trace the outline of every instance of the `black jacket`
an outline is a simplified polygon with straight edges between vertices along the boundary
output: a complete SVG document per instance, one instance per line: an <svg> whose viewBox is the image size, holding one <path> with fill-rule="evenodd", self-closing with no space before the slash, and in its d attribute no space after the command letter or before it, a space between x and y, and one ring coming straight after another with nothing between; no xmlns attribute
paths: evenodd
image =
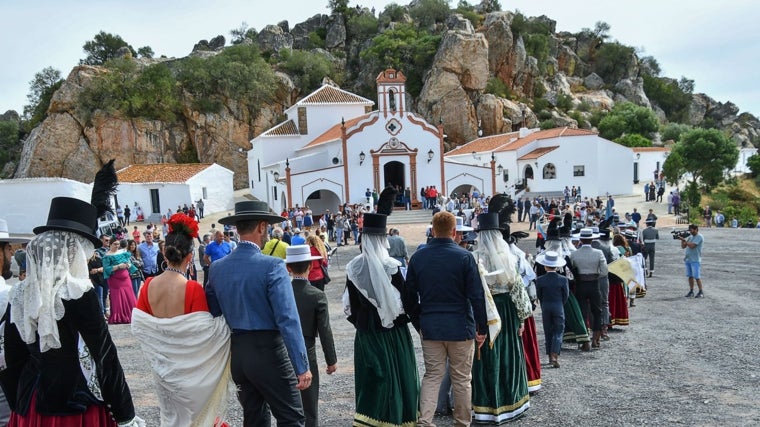
<svg viewBox="0 0 760 427"><path fill-rule="evenodd" d="M359 330L376 332L383 331L389 331L393 329L383 327L376 307L362 295L351 280L346 277L346 281L351 309L351 315L346 318ZM404 279L400 271L397 271L391 278L391 283L401 294L403 302L406 290ZM394 327L405 326L409 321L408 314L402 313L394 321Z"/></svg>
<svg viewBox="0 0 760 427"><path fill-rule="evenodd" d="M14 412L24 415L28 412L32 396L36 392L37 412L46 415L71 415L85 412L89 406L98 402L87 386L85 378L81 371L78 350L78 333L82 336L94 360L103 399L117 422L130 421L135 415L132 399L116 350L103 317L95 290L91 289L78 299L63 301L65 316L57 322L61 347L41 353L38 342L27 344L22 340L15 325L9 322L10 306L6 311L4 329L4 345L7 368L0 373L0 381L10 407Z"/></svg>

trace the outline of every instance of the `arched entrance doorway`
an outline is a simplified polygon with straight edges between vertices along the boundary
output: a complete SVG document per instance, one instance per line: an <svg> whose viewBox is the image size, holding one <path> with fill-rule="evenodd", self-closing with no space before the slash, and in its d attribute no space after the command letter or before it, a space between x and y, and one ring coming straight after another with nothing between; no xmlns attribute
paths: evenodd
<svg viewBox="0 0 760 427"><path fill-rule="evenodd" d="M383 166L383 176L385 187L391 186L397 190L396 200L393 206L404 206L403 201L403 193L406 186L405 165L399 161L390 161ZM380 192L382 189L378 189Z"/></svg>
<svg viewBox="0 0 760 427"><path fill-rule="evenodd" d="M477 190L480 194L480 189L473 185L466 184L464 185L460 185L455 188L448 197L458 199L462 197L465 193L471 196Z"/></svg>
<svg viewBox="0 0 760 427"><path fill-rule="evenodd" d="M311 193L307 198L305 204L307 206L312 210L315 219L323 214L328 210L333 213L337 212L340 204L341 204L340 199L337 194L329 190L318 190Z"/></svg>

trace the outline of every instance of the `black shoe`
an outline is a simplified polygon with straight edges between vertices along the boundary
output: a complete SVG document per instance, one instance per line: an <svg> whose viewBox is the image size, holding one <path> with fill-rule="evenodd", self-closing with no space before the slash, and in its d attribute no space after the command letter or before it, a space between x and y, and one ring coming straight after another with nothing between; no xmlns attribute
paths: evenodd
<svg viewBox="0 0 760 427"><path fill-rule="evenodd" d="M684 296L687 298L689 298L694 297L694 293L693 290L691 290Z"/></svg>
<svg viewBox="0 0 760 427"><path fill-rule="evenodd" d="M704 298L703 292L701 291L700 291L696 294L695 298Z"/></svg>

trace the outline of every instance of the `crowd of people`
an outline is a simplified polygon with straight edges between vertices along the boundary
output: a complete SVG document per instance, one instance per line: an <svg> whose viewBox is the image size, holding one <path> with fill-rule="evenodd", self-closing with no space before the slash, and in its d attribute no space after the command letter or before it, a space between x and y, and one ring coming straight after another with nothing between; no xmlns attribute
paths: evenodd
<svg viewBox="0 0 760 427"><path fill-rule="evenodd" d="M272 415L280 426L319 426L319 379L315 341L319 338L328 374L336 372L339 360L332 334L325 287L330 281L329 264L333 248L347 243L346 228L362 251L346 265L346 287L341 301L346 318L354 327L355 425L383 426L432 425L435 414L453 417L457 426L475 422L499 424L521 417L530 407L531 394L541 389L541 359L533 313L540 305L549 367L559 368L563 340L584 350L601 349L610 329L630 324L629 310L646 291L646 278L654 274L657 217L651 209L645 219L636 211L622 217L614 211L614 198L581 199L579 188L558 200L517 200L501 195L463 194L447 200L443 210L436 194L429 241L410 254L397 229L386 225L397 199L395 190L387 189L378 195L371 213L362 205L343 205L316 220L308 207L297 207L273 216L264 201L237 202L233 213L201 234L193 206L168 214L161 227L134 228L131 240L123 235L96 236L97 218L106 210L97 176L91 204L67 197L53 198L47 224L36 228L24 254L22 283L7 292L3 327L6 368L0 375L11 426L69 424L102 426L142 426L106 324L129 323L154 374L162 425L223 425L227 397L234 392L243 408L244 425L269 425ZM704 297L700 272L702 237L692 225L689 236L681 236L691 296ZM509 230L515 210L521 222L527 217L539 231L536 262L515 244L528 234ZM425 369L421 381L409 324L419 333ZM0 220L3 274L14 255L7 250L7 226ZM204 272L202 283L197 282L196 259ZM115 176L111 162L103 170Z"/></svg>

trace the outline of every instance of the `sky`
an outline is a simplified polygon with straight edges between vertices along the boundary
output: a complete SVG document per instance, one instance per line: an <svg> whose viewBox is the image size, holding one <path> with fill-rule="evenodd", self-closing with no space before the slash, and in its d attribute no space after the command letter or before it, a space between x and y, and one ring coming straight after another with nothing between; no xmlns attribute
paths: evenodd
<svg viewBox="0 0 760 427"><path fill-rule="evenodd" d="M0 67L0 113L10 110L23 111L30 82L36 73L47 67L58 69L65 78L85 55L81 47L101 31L117 34L135 48L150 46L157 56L182 57L188 55L197 41L223 34L229 43L231 30L245 23L257 29L286 20L293 26L316 14L329 13L328 0L280 0L274 3L257 0L190 0L128 1L106 0L0 0L0 50L4 59ZM760 13L760 1L752 0L647 0L629 1L591 0L500 0L503 10L518 10L528 16L546 15L557 22L557 30L576 32L583 28L592 28L598 20L611 25L610 38L639 49L641 56L650 55L657 59L665 76L677 78L683 76L695 80L695 92L702 92L720 102L731 101L744 111L760 116L760 88L757 67L760 60L760 26L755 22ZM378 13L393 0L350 0L349 6L375 7ZM410 0L397 0L398 4L407 5ZM459 0L451 0L450 5L454 8Z"/></svg>

